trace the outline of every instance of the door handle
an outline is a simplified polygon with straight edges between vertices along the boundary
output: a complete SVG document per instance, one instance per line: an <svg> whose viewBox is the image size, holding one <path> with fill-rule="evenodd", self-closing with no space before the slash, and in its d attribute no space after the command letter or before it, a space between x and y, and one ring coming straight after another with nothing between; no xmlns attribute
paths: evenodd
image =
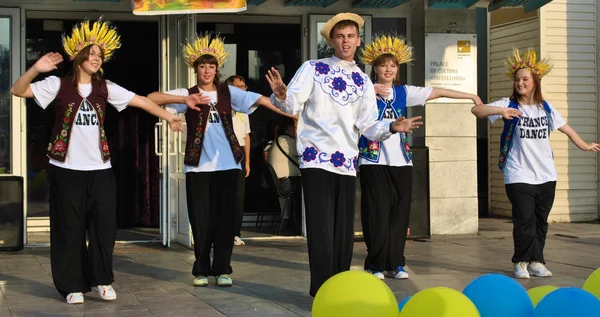
<svg viewBox="0 0 600 317"><path fill-rule="evenodd" d="M155 155L160 156L162 157L163 155L159 149L159 127L162 127L163 125L162 121L158 121L160 122L155 123L154 132L154 138L155 136L154 145Z"/></svg>

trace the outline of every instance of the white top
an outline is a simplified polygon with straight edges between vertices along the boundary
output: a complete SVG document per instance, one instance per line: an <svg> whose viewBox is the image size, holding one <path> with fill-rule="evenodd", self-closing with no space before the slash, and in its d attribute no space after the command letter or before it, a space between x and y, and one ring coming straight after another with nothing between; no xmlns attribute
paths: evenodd
<svg viewBox="0 0 600 317"><path fill-rule="evenodd" d="M545 111L542 106L532 105L519 105L519 110L523 113L513 135L512 146L504 167L504 176L505 184L520 183L525 183L535 185L557 180L557 175L554 163L554 160L549 138L547 116ZM548 103L551 110L551 130L555 131L567 123L565 121L554 107ZM489 104L487 106L507 108L510 102L510 98L505 98ZM491 123L503 117L500 115L488 116Z"/></svg>
<svg viewBox="0 0 600 317"><path fill-rule="evenodd" d="M86 99L91 94L92 84L78 84L79 95L84 98L83 102L75 116L69 141L69 145L64 163L52 159L48 160L50 164L63 168L82 171L101 170L111 168L111 161L103 162L100 146L100 134L96 112ZM30 84L34 97L35 102L43 109L47 108L56 97L60 89L61 83L60 77L50 76L42 80ZM119 111L124 110L136 94L131 92L112 82L106 81L108 93L108 101L113 107Z"/></svg>
<svg viewBox="0 0 600 317"><path fill-rule="evenodd" d="M245 145L245 136L250 133L251 133L250 122L248 114L240 112L232 111L232 123L234 132L242 149Z"/></svg>
<svg viewBox="0 0 600 317"><path fill-rule="evenodd" d="M278 178L300 176L300 171L297 166L290 162L290 161L281 151L274 141L268 150L268 163L272 165ZM296 140L288 135L280 135L278 138L279 144L284 151L293 159L298 163L298 153L296 147Z"/></svg>
<svg viewBox="0 0 600 317"><path fill-rule="evenodd" d="M375 162L370 161L363 158L359 158L359 165L383 165L400 167L403 166L412 166L412 161L407 161L403 152L403 149L401 145L401 133L391 134L390 138L382 142L381 143L379 161ZM406 85L404 87L406 91L406 107L420 106L424 106L433 89L429 87L421 87ZM397 116L395 111L385 111L382 121L390 123L396 120ZM394 89L391 89L390 95L383 97L386 100L394 101L395 95ZM407 113L401 114L406 117Z"/></svg>
<svg viewBox="0 0 600 317"><path fill-rule="evenodd" d="M378 121L378 113L373 85L366 74L362 72L354 62L343 61L336 57L331 57L326 59L306 61L299 69L289 84L285 101L278 100L273 93L271 102L287 113L294 114L300 113L297 129L297 149L300 159L300 168L318 168L339 174L356 176L359 135L363 134L370 139L380 141L388 138L391 134L388 122Z"/></svg>
<svg viewBox="0 0 600 317"><path fill-rule="evenodd" d="M241 169L241 165L235 161L233 154L219 115L214 106L217 102L217 91L199 91L211 97L211 108L205 128L202 149L200 159L198 166L193 166L185 165L184 169L184 173L191 172L210 172L237 169ZM256 108L254 105L261 95L253 92L249 92L230 85L229 89L231 96L231 105L233 110L237 112L248 113L252 113ZM174 113L183 113L189 108L184 104L167 104L166 109ZM188 96L188 89L181 88L165 92L169 94L180 96ZM189 129L194 127L187 127Z"/></svg>

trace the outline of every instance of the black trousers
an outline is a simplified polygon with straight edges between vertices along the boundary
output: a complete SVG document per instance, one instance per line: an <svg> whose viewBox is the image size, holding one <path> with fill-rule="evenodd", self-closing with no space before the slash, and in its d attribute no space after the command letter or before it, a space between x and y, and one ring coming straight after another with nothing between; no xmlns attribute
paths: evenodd
<svg viewBox="0 0 600 317"><path fill-rule="evenodd" d="M321 286L325 281L337 273L349 270L351 264L353 248L356 181L356 177L341 175L315 168L302 169L302 183L305 200L307 235L311 281L309 294L314 297Z"/></svg>
<svg viewBox="0 0 600 317"><path fill-rule="evenodd" d="M360 170L361 200L361 216L364 239L368 250L368 254L364 264L365 270L382 271L393 271L399 266L405 266L405 259L404 252L410 215L412 191L412 166L401 167L370 165L361 165Z"/></svg>
<svg viewBox="0 0 600 317"><path fill-rule="evenodd" d="M548 217L553 205L555 196L556 182L553 181L542 184L534 185L522 183L506 184L505 186L507 195L512 205L514 252L512 262L535 261L545 263L543 254L548 228Z"/></svg>
<svg viewBox="0 0 600 317"><path fill-rule="evenodd" d="M70 293L77 292L89 292L92 286L103 285L110 285L114 281L113 268L113 251L115 243L117 230L116 203L116 182L112 169L89 171L83 171L71 170L49 165L50 225L50 253L52 274L55 286L61 295L65 297ZM90 245L86 247L86 229Z"/></svg>
<svg viewBox="0 0 600 317"><path fill-rule="evenodd" d="M233 248L234 230L234 216L235 200L237 189L237 183L239 179L239 169L225 171L207 172L192 172L186 173L186 190L188 213L194 241L195 260L192 271L192 275L214 276L233 273L230 263ZM210 259L211 248L214 249L212 265Z"/></svg>
<svg viewBox="0 0 600 317"><path fill-rule="evenodd" d="M241 237L241 230L242 226L244 209L245 199L245 188L246 178L245 176L246 172L244 168L239 172L239 176L237 186L237 193L235 207L235 219L234 236Z"/></svg>

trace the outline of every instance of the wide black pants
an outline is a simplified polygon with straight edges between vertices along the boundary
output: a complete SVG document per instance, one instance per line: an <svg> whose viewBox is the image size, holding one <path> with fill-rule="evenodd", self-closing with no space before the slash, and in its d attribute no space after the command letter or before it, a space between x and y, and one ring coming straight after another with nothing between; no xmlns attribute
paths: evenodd
<svg viewBox="0 0 600 317"><path fill-rule="evenodd" d="M70 293L77 292L89 292L92 286L103 285L110 285L114 281L113 268L113 253L116 237L117 228L116 205L116 182L112 169L89 171L81 171L66 169L50 165L49 170L51 267L54 283L58 291L65 297ZM90 245L86 247L86 228Z"/></svg>
<svg viewBox="0 0 600 317"><path fill-rule="evenodd" d="M224 171L208 172L186 172L186 190L188 213L194 240L195 260L192 271L193 276L214 276L233 273L230 263L233 248L234 230L234 211L239 173L238 169ZM212 265L210 259L211 247L214 249Z"/></svg>
<svg viewBox="0 0 600 317"><path fill-rule="evenodd" d="M353 248L356 181L356 177L337 174L320 169L312 168L302 169L302 183L305 200L307 235L311 281L309 294L314 297L321 286L326 280L338 273L349 270L351 264Z"/></svg>
<svg viewBox="0 0 600 317"><path fill-rule="evenodd" d="M374 165L361 165L360 170L361 198L361 216L363 233L368 252L364 266L365 270L380 271L393 271L399 266L405 266L405 259L404 252L410 215L412 191L412 166L399 167Z"/></svg>
<svg viewBox="0 0 600 317"><path fill-rule="evenodd" d="M543 184L535 185L520 183L506 184L505 186L507 195L512 205L513 234L514 244L514 254L511 262L524 262L537 261L545 263L543 254L548 228L548 217L553 205L555 195L556 181L552 181Z"/></svg>

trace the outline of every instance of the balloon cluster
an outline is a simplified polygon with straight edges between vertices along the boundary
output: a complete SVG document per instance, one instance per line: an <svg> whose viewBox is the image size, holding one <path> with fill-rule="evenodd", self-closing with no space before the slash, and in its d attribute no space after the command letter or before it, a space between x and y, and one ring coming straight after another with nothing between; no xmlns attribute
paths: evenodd
<svg viewBox="0 0 600 317"><path fill-rule="evenodd" d="M526 290L512 278L499 274L488 274L480 276L468 284L462 292L446 287L434 287L426 289L406 298L398 304L394 295L387 285L371 274L361 271L348 271L335 275L322 285L315 298L312 310L313 317L359 317L367 316L390 317L501 317L513 316L526 317L583 317L600 316L600 269L596 269L588 278L582 288L569 287L541 286Z"/></svg>

